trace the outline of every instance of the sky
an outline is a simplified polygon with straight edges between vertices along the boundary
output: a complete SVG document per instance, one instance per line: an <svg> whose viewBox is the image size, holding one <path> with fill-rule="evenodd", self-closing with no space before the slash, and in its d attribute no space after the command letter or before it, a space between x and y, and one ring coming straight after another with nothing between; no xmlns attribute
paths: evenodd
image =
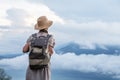
<svg viewBox="0 0 120 80"><path fill-rule="evenodd" d="M63 45L70 42L75 42L79 44L86 45L89 47L93 46L94 44L98 44L103 46L106 45L120 45L120 36L119 38L120 32L120 9L120 1L118 0L56 0L58 1L52 0L0 0L0 51L0 55L6 54L21 54L23 45L25 44L28 37L32 34L39 31L33 29L35 24L36 24L37 18L43 15L47 16L49 20L53 20L53 24L49 29L49 33L53 35L55 39L56 43L55 47L60 47L58 46ZM52 68L55 69L72 70L76 70L82 72L97 72L99 73L113 75L112 77L115 78L120 79L120 61L119 63L120 56L114 55L98 54L100 55L88 55L84 54L80 55L76 55L73 53L67 53L63 55L54 54L53 58L52 59ZM20 70L26 67L27 61L27 55L21 55L23 56L16 57L12 59L4 59L0 60L0 65L2 66L6 66L5 68L7 69L9 65L9 69ZM69 62L72 61L74 62ZM61 64L63 65L58 65Z"/></svg>
<svg viewBox="0 0 120 80"><path fill-rule="evenodd" d="M10 0L5 0L0 2L0 41L1 41L0 45L2 45L0 51L0 53L8 53L6 52L12 53L18 51L19 53L22 46L26 41L26 39L33 33L38 31L34 30L34 25L36 24L37 18L43 15L47 16L49 20L53 20L54 24L50 27L49 32L54 35L54 36L56 40L56 44L58 45L73 41L78 43L83 44L83 43L88 45L99 44L115 45L119 45L120 44L119 40L120 40L119 34L120 36L120 14L119 16L120 12L119 10L120 6L120 1L118 0L83 0L85 1L81 0L74 1L74 0L69 1L67 0L63 1L59 1L49 0L51 1L45 0L19 0L13 1L15 0L8 1ZM6 51L3 49L7 49Z"/></svg>

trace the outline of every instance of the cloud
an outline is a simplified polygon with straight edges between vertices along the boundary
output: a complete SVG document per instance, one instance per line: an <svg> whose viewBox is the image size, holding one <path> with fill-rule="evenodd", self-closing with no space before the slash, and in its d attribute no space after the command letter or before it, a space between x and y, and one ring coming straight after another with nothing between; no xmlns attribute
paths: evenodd
<svg viewBox="0 0 120 80"><path fill-rule="evenodd" d="M28 63L28 56L26 55L21 55L23 56L14 57L16 58L4 59L0 60L0 64L2 68L2 66L6 69L15 69L19 70L20 69L25 69L23 68L27 67Z"/></svg>
<svg viewBox="0 0 120 80"><path fill-rule="evenodd" d="M9 31L9 27L7 26L0 26L0 40L3 39L4 33L8 31Z"/></svg>
<svg viewBox="0 0 120 80"><path fill-rule="evenodd" d="M0 19L0 25L3 25L1 26L6 25L8 26L11 25L11 22L8 20L4 18Z"/></svg>
<svg viewBox="0 0 120 80"><path fill-rule="evenodd" d="M29 14L22 9L12 8L10 9L8 9L7 12L8 15L7 18L8 19L12 22L11 26L15 26L15 27L18 26L23 27L21 26L26 26L26 24L25 19L29 17ZM17 27L17 28L18 28L19 27Z"/></svg>
<svg viewBox="0 0 120 80"><path fill-rule="evenodd" d="M6 52L11 51L8 53L12 53L20 51L22 44L25 44L22 42L25 42L29 35L35 32L37 32L33 30L34 24L35 24L38 17L42 15L46 15L48 18L53 20L54 22L54 23L48 32L53 33L53 34L56 40L56 46L59 46L59 44L67 43L68 42L73 41L81 44L86 43L84 44L90 45L94 43L101 44L106 44L119 45L120 43L119 44L120 37L119 39L120 31L120 23L116 21L117 22L106 22L100 19L92 20L91 19L88 21L81 21L83 22L79 21L82 20L81 16L84 18L89 18L89 16L76 15L76 17L79 19L72 18L72 16L68 18L63 15L57 14L56 10L52 9L54 8L49 7L49 4L53 4L52 2L48 4L49 0L46 4L44 1L42 3L40 0L39 4L34 3L34 4L28 1L20 0L22 1L17 1L15 5L13 2L13 0L11 1L5 0L4 2L3 0L0 6L1 12L0 19L4 21L1 23L0 21L0 38L2 39L0 45L4 45L3 47L7 46L12 45L11 49ZM83 14L84 12L85 14L84 10L88 10L87 8L83 9L82 6L86 7L83 5L84 4L89 4L84 1L79 0L81 5L79 5L80 6L80 10L77 9L79 8L70 7L72 12L74 12L74 9L78 11L79 11L83 10ZM2 26L5 25L7 20L10 24L6 26ZM105 4L108 4L106 1L101 1L100 3L102 4L105 2ZM71 4L66 4L68 5L67 9ZM69 15L69 11L65 14ZM94 15L90 17L94 19ZM13 42L17 42L17 44L13 44ZM2 49L2 53L3 51L5 53L6 51ZM67 1L64 1L64 3L67 3ZM93 0L94 3L98 3L100 2L94 2ZM3 36L7 36L5 37L3 39ZM89 15L87 12L86 15ZM76 3L76 6L78 6L78 3L77 5ZM88 2L93 3L89 1L88 1ZM88 6L91 5L90 3ZM94 4L94 5L95 6L97 4ZM113 3L111 4L112 6L113 4ZM74 2L73 4L75 5ZM91 9L94 7L90 8ZM74 1L70 1L72 2ZM109 2L111 3L111 1ZM116 4L115 2L114 4ZM54 6L56 5L52 5ZM107 5L103 5L105 6ZM56 7L58 7L57 5ZM7 49L9 49L8 47ZM24 6L21 6L22 5ZM28 7L25 7L26 6ZM22 35L23 34L25 35ZM20 47L17 47L18 46ZM15 48L17 49L14 49Z"/></svg>
<svg viewBox="0 0 120 80"><path fill-rule="evenodd" d="M78 56L73 53L67 53L62 55L55 54L53 55L51 59L52 59L51 62L51 68L54 69L70 70L74 70L87 73L95 72L98 73L107 74L111 75L115 78L119 78L120 74L120 69L119 71L120 63L119 61L120 57L119 55L107 55L103 54L95 55L90 54L88 55L84 54L78 55ZM0 65L2 68L2 66L6 69L16 69L18 70L27 68L28 64L28 55L21 55L23 56L14 57L16 58L4 59L0 60Z"/></svg>
<svg viewBox="0 0 120 80"><path fill-rule="evenodd" d="M78 56L73 53L69 53L62 55L54 54L54 56L52 58L52 68L56 69L71 70L75 70L88 73L91 72L95 72L105 74L115 75L113 76L116 77L120 75L120 71L119 69L120 65L120 61L119 63L120 56L112 55L107 55L103 54L97 55L90 55L82 54Z"/></svg>
<svg viewBox="0 0 120 80"><path fill-rule="evenodd" d="M2 44L2 49L0 50L0 54L3 53L15 53L20 51L21 53L21 46L25 45L24 44L23 42L26 42L26 40L31 34L37 32L35 31L34 30L34 26L36 23L37 18L42 15L45 15L50 19L54 21L54 23L60 24L64 23L63 19L60 17L53 11L47 6L41 3L42 4L36 4L28 3L28 2L23 0L19 1L18 0L15 4L14 1L14 0L9 1L7 0L4 1L3 0L0 6L1 11L0 12L1 12L0 19L0 41L3 43L0 43L1 46ZM26 6L28 7L25 7ZM23 34L25 35L22 35ZM8 50L5 50L6 49Z"/></svg>
<svg viewBox="0 0 120 80"><path fill-rule="evenodd" d="M50 33L54 33L53 34L56 40L56 46L58 46L61 44L73 41L87 45L93 47L92 43L104 44L108 44L119 45L120 36L120 21L119 10L120 6L118 0L111 0L107 1L103 0L99 1L93 0L88 0L82 1L84 0L79 0L75 2L74 0L69 1L70 5L67 1L57 1L55 5L55 0L47 1L39 0L39 3L32 3L35 0L31 0L32 2L26 2L28 1L22 0L17 0L14 4L14 0L8 1L10 0L3 0L5 1L1 1L0 6L0 41L1 48L0 46L0 54L3 53L10 54L17 53L21 52L22 49L21 49L29 35L34 32L33 27L36 22L37 18L42 15L46 15L48 18L53 20L54 22L53 26L50 29ZM52 58L52 68L63 69L76 70L86 72L99 72L105 74L115 74L114 78L115 77L119 77L120 73L119 66L120 68L119 56L111 55L103 55L105 54L97 55L86 55L84 54L77 56L75 54L67 53L69 54L59 55L55 54ZM25 67L27 63L27 56L25 55L23 56L18 57L11 59L4 59L0 60L0 65L2 66L6 66L6 68L10 68L21 69Z"/></svg>
<svg viewBox="0 0 120 80"><path fill-rule="evenodd" d="M118 37L120 34L119 30L120 28L119 26L120 24L119 22L110 22L112 23L108 22L96 21L84 23L80 23L76 21L71 20L69 21L70 20L65 20L65 24L61 25L54 25L56 26L52 28L53 30L53 32L58 32L53 34L57 35L54 37L59 40L62 40L62 42L66 42L70 41L68 40L75 41L81 43L91 43L104 44L115 45L119 44L119 37ZM58 35L63 35L59 37L58 36ZM61 43L61 42L57 42L60 43ZM65 38L67 39L64 39Z"/></svg>
<svg viewBox="0 0 120 80"><path fill-rule="evenodd" d="M0 32L0 39L1 39L3 34Z"/></svg>
<svg viewBox="0 0 120 80"><path fill-rule="evenodd" d="M8 14L9 14L8 18L10 19L9 24L11 20L16 22L18 19L18 23L20 20L21 24L24 20L24 18L28 17L27 18L26 20L29 24L33 23L31 24L35 23L37 18L42 15L45 15L49 18L53 20L55 21L53 22L63 23L63 20L53 11L46 5L41 3L39 4L28 3L28 2L23 0L19 1L15 1L17 2L14 4L14 0L9 1L8 0L2 1L2 3L0 3L1 4L0 6L1 12L0 19L1 17L0 21L1 23L0 24L4 24L2 22L7 22L8 20L6 19L7 15ZM28 7L25 7L26 6ZM23 18L23 21L22 19Z"/></svg>
<svg viewBox="0 0 120 80"><path fill-rule="evenodd" d="M47 5L57 13L61 16L65 17L64 18L76 20L80 22L86 22L99 20L107 22L112 22L116 21L114 22L118 21L119 23L120 19L120 15L119 17L120 11L119 12L120 5L118 4L120 4L119 0L102 0L98 1L94 0L81 0L73 1L75 0L67 1L57 1L53 0L49 1L39 0L27 0L30 1L32 3L37 3L35 4L42 3L43 3ZM55 3L57 4L54 4Z"/></svg>

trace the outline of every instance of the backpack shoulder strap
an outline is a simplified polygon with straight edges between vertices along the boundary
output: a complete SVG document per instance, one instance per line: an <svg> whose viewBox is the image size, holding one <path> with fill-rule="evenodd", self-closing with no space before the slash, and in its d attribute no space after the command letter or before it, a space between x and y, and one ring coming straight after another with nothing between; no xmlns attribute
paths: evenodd
<svg viewBox="0 0 120 80"><path fill-rule="evenodd" d="M33 34L32 35L33 38L37 38L37 33L35 33Z"/></svg>
<svg viewBox="0 0 120 80"><path fill-rule="evenodd" d="M47 41L49 41L49 38L53 35L48 34L47 37Z"/></svg>
<svg viewBox="0 0 120 80"><path fill-rule="evenodd" d="M53 35L48 34L47 37L49 38Z"/></svg>
<svg viewBox="0 0 120 80"><path fill-rule="evenodd" d="M37 33L35 33L30 36L32 36L31 43L33 43L36 38L37 40Z"/></svg>
<svg viewBox="0 0 120 80"><path fill-rule="evenodd" d="M38 38L37 35L37 33L33 33L35 34L32 34L33 40L37 38ZM47 34L46 38L47 42L52 35L48 34ZM40 37L44 37L46 36L42 36Z"/></svg>

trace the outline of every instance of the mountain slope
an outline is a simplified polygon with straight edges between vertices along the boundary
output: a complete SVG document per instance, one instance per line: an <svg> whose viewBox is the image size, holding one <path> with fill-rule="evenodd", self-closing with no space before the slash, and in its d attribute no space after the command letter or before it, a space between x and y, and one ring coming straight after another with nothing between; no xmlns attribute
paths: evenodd
<svg viewBox="0 0 120 80"><path fill-rule="evenodd" d="M87 47L86 48L82 48L85 46L81 45L80 45L76 43L71 42L73 43L70 43L62 47L55 49L56 53L59 54L63 54L71 52L69 53L75 53L76 55L83 54L83 53L86 54L97 54L95 55L100 54L109 54L110 55L115 54L119 54L120 52L120 46L114 45L106 45L102 46L97 44L94 44L95 48L92 49Z"/></svg>
<svg viewBox="0 0 120 80"><path fill-rule="evenodd" d="M21 56L23 54L21 53L22 54L19 53L17 54L4 54L0 55L0 59L11 58L18 57L16 56Z"/></svg>

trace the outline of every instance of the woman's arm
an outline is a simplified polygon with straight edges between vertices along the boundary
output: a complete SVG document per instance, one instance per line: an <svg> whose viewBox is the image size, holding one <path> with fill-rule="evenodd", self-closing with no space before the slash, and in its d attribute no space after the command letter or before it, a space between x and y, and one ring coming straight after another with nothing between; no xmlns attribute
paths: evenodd
<svg viewBox="0 0 120 80"><path fill-rule="evenodd" d="M26 43L23 48L23 53L25 53L29 52L29 45L30 44Z"/></svg>
<svg viewBox="0 0 120 80"><path fill-rule="evenodd" d="M51 56L53 53L53 47L49 45L48 47L48 51Z"/></svg>
<svg viewBox="0 0 120 80"><path fill-rule="evenodd" d="M48 51L51 56L54 52L53 50L55 43L55 38L54 40L53 36L52 34L49 40Z"/></svg>

